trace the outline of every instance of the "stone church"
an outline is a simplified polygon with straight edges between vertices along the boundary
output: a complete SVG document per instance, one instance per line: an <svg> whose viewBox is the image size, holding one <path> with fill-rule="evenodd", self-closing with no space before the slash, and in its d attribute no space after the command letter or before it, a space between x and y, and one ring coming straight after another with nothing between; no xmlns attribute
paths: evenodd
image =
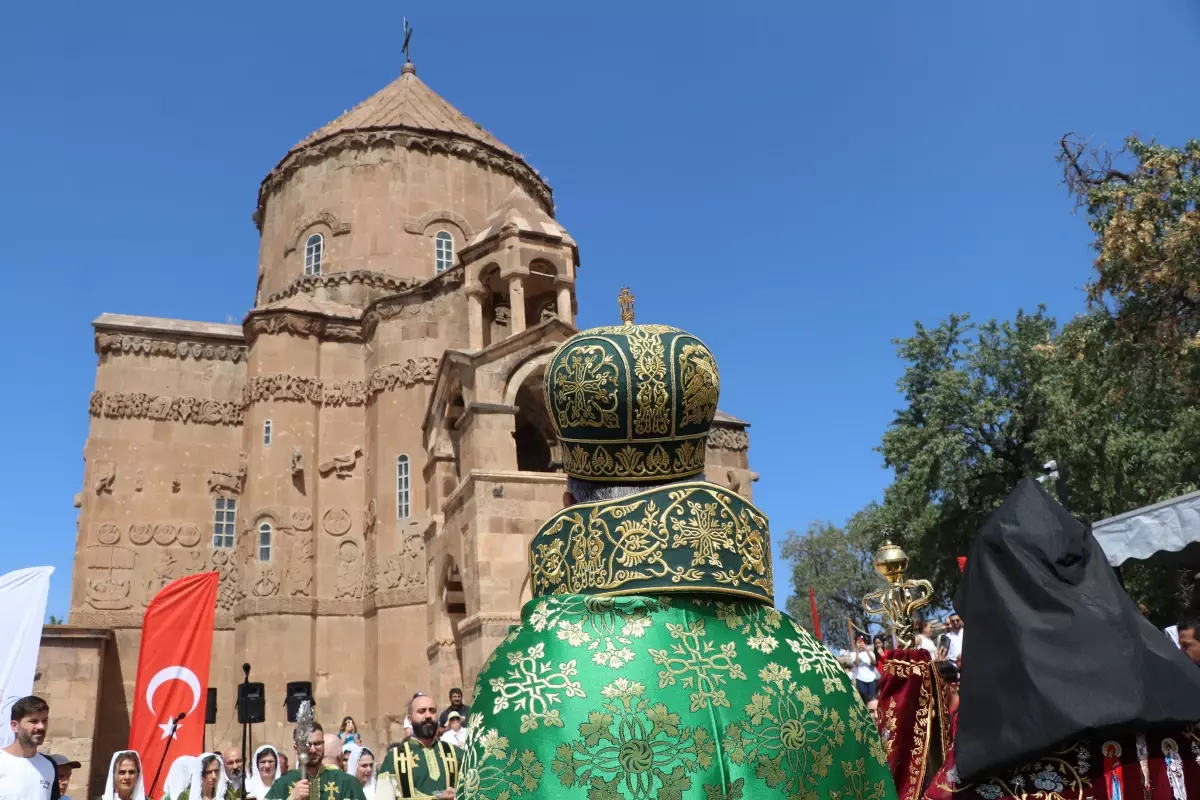
<svg viewBox="0 0 1200 800"><path fill-rule="evenodd" d="M398 739L408 700L419 689L443 702L451 686L471 687L479 668L529 599L526 546L541 522L561 506L565 477L541 390L542 369L556 345L574 332L579 247L555 218L551 188L523 158L432 91L408 62L395 82L292 147L261 181L253 219L261 238L254 304L240 326L103 313L94 323L98 365L93 393L68 624L45 629L38 686L53 706L51 737L45 748L87 761L98 793L110 753L126 744L144 609L162 586L186 574L215 569L220 582L210 685L218 689L217 723L207 727L210 748L239 740L233 705L244 661L267 690L267 723L253 727L254 743L291 741L283 705L287 681L312 681L319 716L332 730L345 714L353 715L369 744ZM747 423L719 412L707 452L708 478L750 495ZM615 293L596 302L616 317Z"/></svg>

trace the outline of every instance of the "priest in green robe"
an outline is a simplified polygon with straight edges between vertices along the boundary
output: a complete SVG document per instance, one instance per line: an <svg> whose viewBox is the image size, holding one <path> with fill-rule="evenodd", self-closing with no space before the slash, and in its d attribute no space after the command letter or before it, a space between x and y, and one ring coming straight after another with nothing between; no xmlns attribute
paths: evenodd
<svg viewBox="0 0 1200 800"><path fill-rule="evenodd" d="M398 798L418 798L431 797L452 800L461 769L464 751L438 738L439 720L435 701L422 693L412 699L408 708L413 734L409 739L389 749L377 774L375 800L394 800Z"/></svg>
<svg viewBox="0 0 1200 800"><path fill-rule="evenodd" d="M307 758L303 777L298 769L289 771L274 780L264 800L301 800L301 796L314 800L366 800L357 778L337 768L323 763L325 752L323 727L314 721L306 754Z"/></svg>
<svg viewBox="0 0 1200 800"><path fill-rule="evenodd" d="M523 607L521 621L482 667L475 689L457 800L531 798L561 800L784 800L896 800L876 726L843 669L820 643L775 608L768 519L737 493L704 479L706 440L718 405L719 375L713 355L699 338L671 326L634 324L631 294L621 295L623 325L586 330L563 342L547 364L544 383L549 414L561 443L568 490L564 509L546 522L532 540L529 553L533 599Z"/></svg>

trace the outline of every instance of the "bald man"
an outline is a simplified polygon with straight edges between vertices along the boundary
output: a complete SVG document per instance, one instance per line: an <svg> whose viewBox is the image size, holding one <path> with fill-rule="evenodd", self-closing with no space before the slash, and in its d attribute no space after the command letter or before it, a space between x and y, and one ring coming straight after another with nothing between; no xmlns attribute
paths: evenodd
<svg viewBox="0 0 1200 800"><path fill-rule="evenodd" d="M341 748L341 744L336 734L324 734L324 754L322 760L323 764L334 767L338 769L343 769L344 763L342 759Z"/></svg>
<svg viewBox="0 0 1200 800"><path fill-rule="evenodd" d="M243 766L243 755L241 749L237 747L232 747L223 752L223 757L230 785L240 787L241 778Z"/></svg>

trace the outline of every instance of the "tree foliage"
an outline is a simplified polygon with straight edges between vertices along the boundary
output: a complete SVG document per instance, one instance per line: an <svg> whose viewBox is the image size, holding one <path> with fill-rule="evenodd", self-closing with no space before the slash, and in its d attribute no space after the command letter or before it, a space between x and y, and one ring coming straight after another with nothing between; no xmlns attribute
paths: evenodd
<svg viewBox="0 0 1200 800"><path fill-rule="evenodd" d="M884 586L872 563L873 553L883 535L877 507L868 507L854 516L842 528L826 522L814 522L803 536L792 530L786 533L782 546L783 558L791 563L793 592L787 603L787 610L796 622L812 632L812 619L808 591L814 588L823 639L830 646L848 648L850 644L847 622L863 632L869 630L870 619L862 611L862 596Z"/></svg>
<svg viewBox="0 0 1200 800"><path fill-rule="evenodd" d="M1096 151L1069 134L1061 140L1059 156L1066 184L1094 230L1095 276L1087 286L1088 311L1060 328L1043 310L976 326L964 315L952 315L932 329L918 323L912 336L897 341L898 354L907 364L898 385L904 401L878 447L894 477L881 504L859 513L871 525L840 529L820 523L810 531L817 553L837 552L834 534L863 536L891 527L909 554L911 575L931 579L942 604L951 598L960 577L954 557L967 554L971 537L1022 477L1041 475L1044 462L1058 462L1071 511L1085 521L1094 521L1194 490L1200 482L1200 141L1175 149L1131 137L1119 153ZM1200 598L1188 576L1196 573L1138 565L1126 571L1127 588L1154 621L1166 624L1183 612L1196 613ZM794 603L804 604L809 574L794 570ZM868 553L883 536L854 545ZM790 541L786 552L803 552Z"/></svg>

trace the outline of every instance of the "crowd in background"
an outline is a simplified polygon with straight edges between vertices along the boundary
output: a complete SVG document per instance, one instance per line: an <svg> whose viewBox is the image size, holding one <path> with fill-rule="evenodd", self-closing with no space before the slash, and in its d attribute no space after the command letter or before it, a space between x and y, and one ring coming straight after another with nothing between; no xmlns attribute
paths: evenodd
<svg viewBox="0 0 1200 800"><path fill-rule="evenodd" d="M291 750L266 743L256 748L251 759L245 763L241 749L233 746L222 753L212 752L197 756L185 755L174 758L154 798L149 797L145 787L155 779L153 774L147 775L139 753L127 749L112 754L101 800L240 800L243 773L245 769L246 799L266 800L274 782L289 773ZM38 753L49 729L49 705L42 699L32 695L17 701L11 709L14 743L0 751L0 800L59 800L67 797L73 772L82 764L63 755ZM377 750L365 742L352 716L345 716L336 735L319 729L305 755L356 778L366 800L375 800L376 772L386 752L401 746L404 740L414 736L411 717L404 718L404 738ZM439 713L437 739L461 749L465 746L470 707L463 703L463 691L457 687L449 692L449 705ZM413 700L426 696L419 691Z"/></svg>

